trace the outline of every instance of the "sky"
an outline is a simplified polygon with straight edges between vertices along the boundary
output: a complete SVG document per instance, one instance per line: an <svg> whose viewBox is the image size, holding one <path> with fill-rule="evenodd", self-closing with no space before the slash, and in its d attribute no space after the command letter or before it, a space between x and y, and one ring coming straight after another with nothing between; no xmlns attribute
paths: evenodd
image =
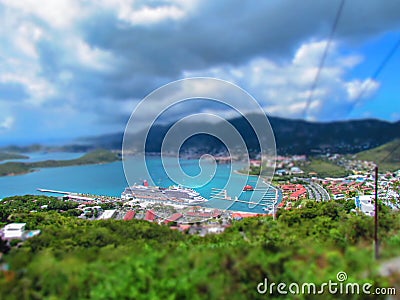
<svg viewBox="0 0 400 300"><path fill-rule="evenodd" d="M232 82L246 90L257 100L267 115L324 122L351 119L376 118L392 122L400 120L399 86L400 47L396 48L400 40L400 0L332 0L328 1L298 0L242 1L234 0L209 1L189 0L153 1L121 0L99 0L95 1L73 0L1 0L0 5L0 129L0 144L43 142L64 142L75 138L123 131L130 115L138 103L153 90L170 82L190 77L214 77ZM213 107L200 108L211 112ZM182 115L177 108L176 116Z"/></svg>

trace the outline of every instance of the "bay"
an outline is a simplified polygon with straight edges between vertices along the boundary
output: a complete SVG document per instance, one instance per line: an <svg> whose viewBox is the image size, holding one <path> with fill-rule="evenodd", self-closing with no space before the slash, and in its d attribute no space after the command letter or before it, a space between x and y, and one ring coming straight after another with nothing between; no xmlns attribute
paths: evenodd
<svg viewBox="0 0 400 300"><path fill-rule="evenodd" d="M180 159L180 166L185 173L191 176L202 174L199 178L208 183L198 187L193 179L182 183L182 179L177 182L171 179L166 173L166 168L172 178L177 178L180 170L172 159L166 158L163 163L158 157L150 157L146 159L147 167L139 163L140 158L136 157L128 158L134 167L130 171L129 184L141 184L145 179L159 186L166 187L175 184L182 184L195 189L204 197L209 199L216 188L221 189L225 188L229 196L236 197L244 201L259 202L264 193L259 191L251 192L242 192L244 184L250 184L259 188L265 188L269 186L257 179L258 177L240 175L233 171L244 168L244 163L235 162L231 165L227 164L215 165L211 163L203 162L200 167L198 159ZM0 198L17 195L34 194L44 194L36 190L40 188L99 195L106 195L119 197L128 184L125 176L122 161L118 161L111 163L103 164L39 169L31 173L16 176L0 177ZM232 202L212 199L205 206L232 210L259 213L264 213L263 206L236 202L232 206ZM60 156L71 158L64 154L58 154Z"/></svg>

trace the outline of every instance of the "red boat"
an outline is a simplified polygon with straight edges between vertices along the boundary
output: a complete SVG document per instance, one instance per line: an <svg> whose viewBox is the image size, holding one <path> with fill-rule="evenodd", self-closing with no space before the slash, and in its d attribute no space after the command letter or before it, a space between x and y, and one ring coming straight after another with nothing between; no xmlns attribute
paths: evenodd
<svg viewBox="0 0 400 300"><path fill-rule="evenodd" d="M249 185L246 185L243 189L243 191L253 191L254 190L253 186Z"/></svg>

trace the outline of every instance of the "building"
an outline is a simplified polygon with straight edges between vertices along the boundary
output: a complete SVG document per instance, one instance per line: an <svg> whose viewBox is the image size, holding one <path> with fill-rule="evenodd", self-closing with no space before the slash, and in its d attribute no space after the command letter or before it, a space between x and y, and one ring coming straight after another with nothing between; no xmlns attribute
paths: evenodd
<svg viewBox="0 0 400 300"><path fill-rule="evenodd" d="M296 201L300 199L306 198L307 196L307 190L304 188L302 188L296 191L291 194L290 193L289 199L292 200Z"/></svg>
<svg viewBox="0 0 400 300"><path fill-rule="evenodd" d="M171 222L175 222L184 216L180 213L174 213L174 214L168 217L164 222L166 224L170 223Z"/></svg>
<svg viewBox="0 0 400 300"><path fill-rule="evenodd" d="M280 187L285 195L285 196L291 200L297 201L297 200L308 197L307 196L307 190L303 185L299 184L285 184L287 185L283 185Z"/></svg>
<svg viewBox="0 0 400 300"><path fill-rule="evenodd" d="M22 239L24 236L26 223L10 223L12 224L7 224L4 228L4 238L7 239Z"/></svg>
<svg viewBox="0 0 400 300"><path fill-rule="evenodd" d="M303 174L304 172L298 167L294 167L296 166L292 167L291 166L290 173L293 174Z"/></svg>
<svg viewBox="0 0 400 300"><path fill-rule="evenodd" d="M110 219L115 216L116 210L105 210L102 214L98 219L101 220Z"/></svg>
<svg viewBox="0 0 400 300"><path fill-rule="evenodd" d="M153 222L155 220L156 216L156 215L153 210L148 210L145 215L145 220L148 221Z"/></svg>
<svg viewBox="0 0 400 300"><path fill-rule="evenodd" d="M136 211L131 210L129 211L125 214L124 219L125 221L132 220L134 217L136 213L134 212Z"/></svg>
<svg viewBox="0 0 400 300"><path fill-rule="evenodd" d="M362 196L357 196L355 200L355 204L356 208L360 209L364 214L371 216L373 216L375 210L374 205L372 202L372 201L374 197L373 195L360 195Z"/></svg>
<svg viewBox="0 0 400 300"><path fill-rule="evenodd" d="M274 173L277 175L281 176L288 175L290 172L288 170L284 169L279 169Z"/></svg>

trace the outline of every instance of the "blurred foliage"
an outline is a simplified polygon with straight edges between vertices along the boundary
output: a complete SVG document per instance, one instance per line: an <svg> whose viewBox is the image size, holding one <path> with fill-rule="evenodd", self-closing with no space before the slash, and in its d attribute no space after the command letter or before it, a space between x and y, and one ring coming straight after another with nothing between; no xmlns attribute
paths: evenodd
<svg viewBox="0 0 400 300"><path fill-rule="evenodd" d="M252 299L277 298L278 293L259 295L255 287L267 277L269 282L301 283L312 282L318 285L335 279L338 271L345 271L349 277L348 282L369 282L381 287L393 285L389 278L379 277L372 252L373 230L373 218L348 212L350 207L345 201L316 203L312 201L305 201L301 208L289 211L279 210L276 221L269 217L248 218L235 222L220 235L192 236L173 230L166 226L138 220L124 221L111 220L91 221L78 219L56 209L44 212L29 213L33 197L37 200L54 202L54 207L60 204L54 198L31 196L6 198L0 211L8 209L2 217L8 219L10 211L16 220L26 222L30 228L42 229L41 235L28 240L19 248L13 248L3 259L9 264L11 275L0 275L0 299ZM394 256L400 245L400 214L381 207L380 235L384 258ZM323 299L366 299L365 295L326 294ZM311 295L299 295L285 298L310 299L319 297Z"/></svg>

